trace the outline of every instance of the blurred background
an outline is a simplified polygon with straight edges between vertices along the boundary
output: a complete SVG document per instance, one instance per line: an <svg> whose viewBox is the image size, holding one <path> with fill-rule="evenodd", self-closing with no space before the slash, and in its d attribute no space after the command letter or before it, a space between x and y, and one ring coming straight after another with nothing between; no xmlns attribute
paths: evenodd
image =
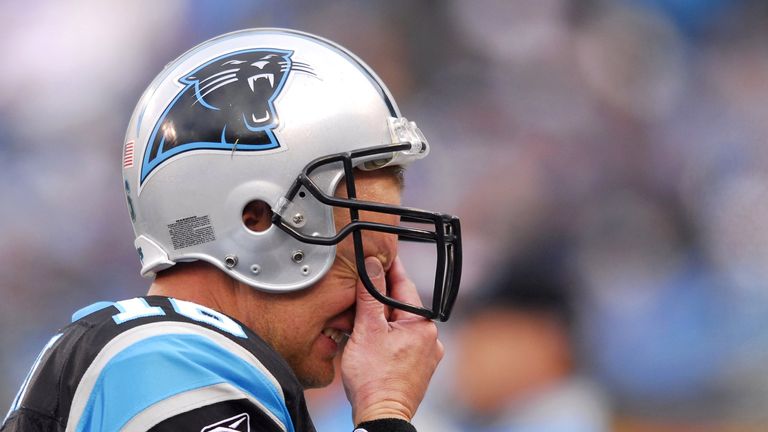
<svg viewBox="0 0 768 432"><path fill-rule="evenodd" d="M0 1L0 215L0 410L5 411L39 349L76 309L99 300L116 300L144 294L150 281L140 278L119 174L123 133L138 96L165 64L189 48L217 34L248 27L271 26L303 29L340 42L369 63L389 86L405 116L416 121L432 143L433 153L407 173L405 204L458 214L462 218L465 246L464 280L453 320L439 327L448 353L415 420L421 431L628 431L768 431L768 25L768 3L764 0L649 0L253 1ZM319 432L351 430L349 412L339 386L308 393ZM412 261L413 279L423 280Z"/></svg>

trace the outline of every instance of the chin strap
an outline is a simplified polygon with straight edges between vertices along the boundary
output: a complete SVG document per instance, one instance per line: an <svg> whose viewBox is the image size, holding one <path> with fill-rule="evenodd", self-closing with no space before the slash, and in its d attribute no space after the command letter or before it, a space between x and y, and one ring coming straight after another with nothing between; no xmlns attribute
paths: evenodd
<svg viewBox="0 0 768 432"><path fill-rule="evenodd" d="M392 419L379 419L360 423L353 432L417 432L416 428L409 422L401 419L390 418Z"/></svg>

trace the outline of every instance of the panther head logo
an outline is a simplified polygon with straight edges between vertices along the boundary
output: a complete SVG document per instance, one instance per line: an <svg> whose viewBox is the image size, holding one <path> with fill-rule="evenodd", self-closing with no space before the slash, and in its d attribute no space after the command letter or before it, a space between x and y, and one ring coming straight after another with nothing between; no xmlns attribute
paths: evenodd
<svg viewBox="0 0 768 432"><path fill-rule="evenodd" d="M162 163L181 153L200 149L237 151L254 151L274 149L280 146L272 130L279 125L279 117L274 106L274 101L280 93L290 73L294 70L315 76L309 65L291 60L292 51L273 49L253 49L226 54L206 63L178 80L184 87L167 107L154 127L142 160L141 183Z"/></svg>

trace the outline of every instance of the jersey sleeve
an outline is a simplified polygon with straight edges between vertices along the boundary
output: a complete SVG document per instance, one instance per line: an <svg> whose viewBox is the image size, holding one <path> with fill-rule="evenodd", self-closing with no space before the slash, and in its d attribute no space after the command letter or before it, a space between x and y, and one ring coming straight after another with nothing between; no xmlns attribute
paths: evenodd
<svg viewBox="0 0 768 432"><path fill-rule="evenodd" d="M293 432L293 427L281 387L269 371L251 354L230 340L214 332L201 334L202 330L171 324L162 329L144 334L135 334L127 340L118 341L105 349L93 363L77 390L69 418L68 431L116 430L133 431L160 431L183 430L220 432L253 430Z"/></svg>

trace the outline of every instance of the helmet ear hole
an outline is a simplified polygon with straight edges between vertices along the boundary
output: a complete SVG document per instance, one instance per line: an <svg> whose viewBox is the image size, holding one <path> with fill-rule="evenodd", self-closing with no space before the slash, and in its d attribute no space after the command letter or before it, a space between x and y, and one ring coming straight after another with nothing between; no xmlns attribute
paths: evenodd
<svg viewBox="0 0 768 432"><path fill-rule="evenodd" d="M248 230L255 232L260 233L265 231L271 227L273 213L269 205L265 201L259 200L253 200L247 204L243 210L242 217L243 223Z"/></svg>

